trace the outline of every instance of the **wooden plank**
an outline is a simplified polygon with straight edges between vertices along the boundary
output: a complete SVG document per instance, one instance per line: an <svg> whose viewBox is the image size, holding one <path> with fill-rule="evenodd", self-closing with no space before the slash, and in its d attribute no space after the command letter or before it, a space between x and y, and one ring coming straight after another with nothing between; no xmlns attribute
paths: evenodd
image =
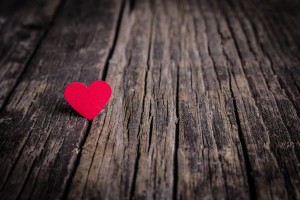
<svg viewBox="0 0 300 200"><path fill-rule="evenodd" d="M89 123L83 118L78 116L66 103L63 98L63 91L66 85L73 81L79 81L88 84L97 79L101 79L103 70L111 48L113 48L114 36L116 32L117 19L122 5L119 1L96 1L92 0L82 1L67 1L66 2L49 33L43 41L39 49L16 88L9 102L0 115L0 139L1 143L0 150L0 186L1 190L0 199L14 199L18 198L25 199L57 199L63 197L74 169L79 156L81 146L85 139Z"/></svg>
<svg viewBox="0 0 300 200"><path fill-rule="evenodd" d="M11 94L26 66L44 35L58 8L62 1L61 0L45 1L38 0L32 1L25 0L27 1L1 1L0 4L0 58L0 109L1 109Z"/></svg>
<svg viewBox="0 0 300 200"><path fill-rule="evenodd" d="M72 182L69 199L75 199L82 197L89 199L138 199L148 198L168 199L172 197L174 180L173 174L176 125L176 101L175 97L176 89L176 69L174 64L167 63L171 57L169 50L168 27L163 26L170 21L164 16L163 2L157 1L153 4L148 1L137 1L131 9L128 4L122 23L120 34L112 60L109 66L107 80L113 87L114 97L108 106L107 112L93 122L91 130L84 146L81 159Z"/></svg>
<svg viewBox="0 0 300 200"><path fill-rule="evenodd" d="M261 25L261 19L256 18L249 14L247 10L252 9L252 12L257 9L255 5L249 5L249 2L244 2L246 10L241 9L239 2L231 2L231 4L220 3L223 13L226 17L229 29L234 41L237 54L233 53L229 54L229 48L224 48L230 62L238 65L231 69L232 80L231 85L236 102L241 129L249 157L251 172L255 189L255 197L262 199L299 199L299 166L299 160L297 157L297 144L299 141L299 118L293 103L293 97L297 96L298 91L289 89L295 86L288 81L286 66L278 66L276 61L282 59L276 54L269 54L275 48L266 35L268 27ZM281 69L282 74L278 74L282 82L286 84L284 87L291 91L290 99L284 92L277 77L275 69ZM283 50L279 52L281 57L285 55ZM294 121L292 126L287 120ZM236 71L239 67L241 71ZM246 83L246 87L241 87Z"/></svg>
<svg viewBox="0 0 300 200"><path fill-rule="evenodd" d="M226 57L223 52L223 40L222 36L219 32L220 24L216 16L218 12L214 6L206 1L191 1L183 9L183 21L181 24L181 31L180 50L182 55L179 67L179 95L178 99L179 113L179 144L177 153L178 159L178 184L177 199L248 199L251 197L246 164L236 116L234 104L230 88L230 77L226 65Z"/></svg>

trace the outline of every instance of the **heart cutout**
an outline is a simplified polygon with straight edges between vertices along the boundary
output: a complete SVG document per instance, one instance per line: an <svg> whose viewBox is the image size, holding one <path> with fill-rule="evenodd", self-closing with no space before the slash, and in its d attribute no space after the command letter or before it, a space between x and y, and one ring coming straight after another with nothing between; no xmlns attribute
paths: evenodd
<svg viewBox="0 0 300 200"><path fill-rule="evenodd" d="M112 90L110 86L107 82L98 80L93 82L88 86L88 87L82 83L78 82L74 82L68 85L65 90L64 92L64 96L66 100L73 108L75 110L84 117L90 120L94 119L101 111L105 106L109 100L111 96L112 92Z"/></svg>

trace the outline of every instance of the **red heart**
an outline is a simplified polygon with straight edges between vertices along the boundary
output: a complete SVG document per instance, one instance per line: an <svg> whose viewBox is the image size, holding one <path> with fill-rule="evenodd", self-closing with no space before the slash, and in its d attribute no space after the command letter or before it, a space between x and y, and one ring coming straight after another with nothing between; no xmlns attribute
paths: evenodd
<svg viewBox="0 0 300 200"><path fill-rule="evenodd" d="M112 90L109 84L104 81L103 81L97 80L99 81L95 81L89 85L89 87L86 86L82 83L78 82L74 82L68 85L65 90L64 92L64 96L66 100L76 111L89 120L91 120L97 116L105 106L107 103L112 93Z"/></svg>

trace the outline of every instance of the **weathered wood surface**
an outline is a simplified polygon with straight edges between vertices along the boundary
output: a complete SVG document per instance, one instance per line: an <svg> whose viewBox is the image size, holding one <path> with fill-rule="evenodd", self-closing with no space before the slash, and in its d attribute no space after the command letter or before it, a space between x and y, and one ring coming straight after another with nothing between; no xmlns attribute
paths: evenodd
<svg viewBox="0 0 300 200"><path fill-rule="evenodd" d="M2 108L11 92L12 92L17 84L18 79L23 72L25 67L45 34L50 23L54 17L62 0L44 1L39 0L29 1L6 0L0 2L0 61L1 65L0 72L0 109Z"/></svg>
<svg viewBox="0 0 300 200"><path fill-rule="evenodd" d="M1 113L1 170L0 186L1 190L0 199L30 198L35 199L51 199L63 197L66 193L78 161L80 150L86 136L89 122L79 116L69 108L62 96L66 84L75 81L79 81L88 83L96 79L100 79L110 49L113 45L115 30L121 4L117 1L87 1L83 2L79 1L67 1L58 15L51 29L41 44L35 55L27 67L8 103Z"/></svg>
<svg viewBox="0 0 300 200"><path fill-rule="evenodd" d="M0 199L206 199L300 199L300 28L300 2L276 0L262 2L257 0L193 0L183 1L167 0L137 1L85 0L45 1L41 4L6 0L1 2L0 25L0 97ZM107 80L113 88L113 97L107 106L97 118L90 122L76 114L63 99L63 90L69 82L78 81L88 84L97 79ZM29 16L29 26L25 25Z"/></svg>

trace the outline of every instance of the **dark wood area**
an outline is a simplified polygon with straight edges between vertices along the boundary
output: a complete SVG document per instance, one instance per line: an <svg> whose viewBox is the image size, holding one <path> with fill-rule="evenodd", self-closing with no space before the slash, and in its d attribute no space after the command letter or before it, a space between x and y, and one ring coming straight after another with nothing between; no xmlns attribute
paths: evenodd
<svg viewBox="0 0 300 200"><path fill-rule="evenodd" d="M0 0L0 200L22 199L214 199L300 199L300 0L138 0ZM63 97L64 88L70 83L75 81L87 84L99 79L107 81L113 89L113 96L101 114L91 122L77 114L66 102Z"/></svg>

